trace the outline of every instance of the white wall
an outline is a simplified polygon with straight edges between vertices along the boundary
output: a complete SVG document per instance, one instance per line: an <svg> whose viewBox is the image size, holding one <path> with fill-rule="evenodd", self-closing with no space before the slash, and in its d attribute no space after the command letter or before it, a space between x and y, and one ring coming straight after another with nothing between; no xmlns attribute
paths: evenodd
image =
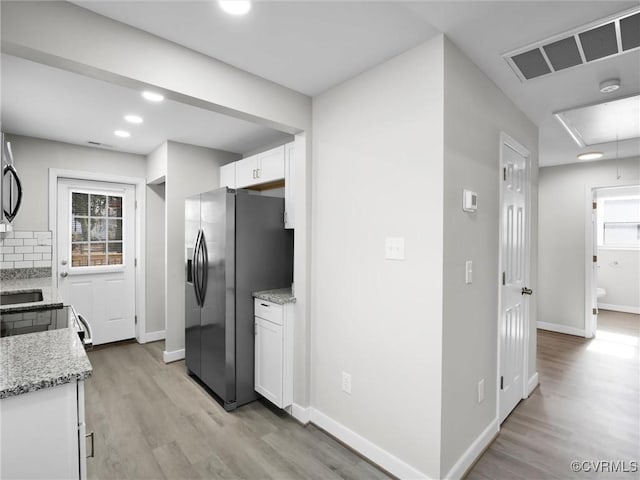
<svg viewBox="0 0 640 480"><path fill-rule="evenodd" d="M600 308L624 311L631 313L640 313L640 250L609 249L600 247L598 251L598 287L604 288L607 293L603 298L598 299L598 304Z"/></svg>
<svg viewBox="0 0 640 480"><path fill-rule="evenodd" d="M640 183L640 157L625 159L578 163L552 167L540 168L539 199L539 273L538 321L576 329L582 332L585 328L585 221L589 204L587 200L587 191L593 187L628 185ZM620 179L617 178L616 163L619 167Z"/></svg>
<svg viewBox="0 0 640 480"><path fill-rule="evenodd" d="M145 250L146 284L146 313L145 326L146 332L161 332L165 330L165 183L154 185L147 185L146 190L146 246Z"/></svg>
<svg viewBox="0 0 640 480"><path fill-rule="evenodd" d="M24 193L23 203L14 223L15 230L48 230L49 176L49 168L82 171L122 176L146 178L145 156L69 144L37 138L14 135L7 135L11 143L16 167L19 173Z"/></svg>
<svg viewBox="0 0 640 480"><path fill-rule="evenodd" d="M315 409L430 477L437 478L440 472L440 388L441 382L443 211L443 40L440 36L313 98L313 199L311 337L311 403ZM405 237L406 261L385 260L385 237ZM341 392L341 372L352 374L352 394Z"/></svg>
<svg viewBox="0 0 640 480"><path fill-rule="evenodd" d="M165 294L166 334L165 352L181 352L184 348L185 282L185 267L184 262L185 254L184 203L187 196L218 188L219 184L219 166L241 158L236 154L169 141L167 145L167 167L165 188L166 250Z"/></svg>
<svg viewBox="0 0 640 480"><path fill-rule="evenodd" d="M451 41L446 39L444 54L444 259L442 417L441 476L445 475L465 451L496 418L496 374L498 311L499 177L500 132L504 131L532 152L532 258L531 287L536 290L537 157L538 129ZM536 314L535 297L532 296L530 318L531 333L530 342L529 377L535 373L535 336ZM462 192L465 188L477 192L479 208L474 214L461 211ZM465 285L465 263L468 259L473 261L473 284ZM485 401L477 403L477 384L482 378L485 382Z"/></svg>
<svg viewBox="0 0 640 480"><path fill-rule="evenodd" d="M164 142L154 150L147 156L147 171L146 178L148 184L155 184L164 182L166 177L167 167L168 146L167 142Z"/></svg>

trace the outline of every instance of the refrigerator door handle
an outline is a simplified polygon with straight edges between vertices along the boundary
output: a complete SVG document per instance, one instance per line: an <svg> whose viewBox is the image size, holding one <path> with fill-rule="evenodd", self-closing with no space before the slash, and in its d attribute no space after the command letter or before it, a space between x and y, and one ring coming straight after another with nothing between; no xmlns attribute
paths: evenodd
<svg viewBox="0 0 640 480"><path fill-rule="evenodd" d="M201 290L200 295L202 306L204 306L207 288L208 280L208 252L206 244L206 239L203 230L200 237L200 249L202 260L202 282L200 286Z"/></svg>
<svg viewBox="0 0 640 480"><path fill-rule="evenodd" d="M202 230L199 230L196 238L194 247L192 264L193 266L193 279L194 291L196 299L198 306L202 307L202 302L200 297L199 286L198 284L199 280L199 270L198 261L199 255L198 255L200 243L201 234Z"/></svg>

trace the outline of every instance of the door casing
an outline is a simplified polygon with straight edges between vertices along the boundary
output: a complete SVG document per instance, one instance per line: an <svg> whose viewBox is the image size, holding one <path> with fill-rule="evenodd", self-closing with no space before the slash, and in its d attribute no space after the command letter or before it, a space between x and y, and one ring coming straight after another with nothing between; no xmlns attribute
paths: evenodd
<svg viewBox="0 0 640 480"><path fill-rule="evenodd" d="M145 282L145 258L144 254L145 236L145 196L146 182L144 178L113 175L81 171L56 169L49 168L49 228L53 233L52 261L53 269L52 274L57 278L58 273L57 242L57 214L58 178L127 184L135 186L135 199L137 207L135 211L135 255L137 259L137 266L135 270L135 301L136 309L135 313L137 320L135 333L138 343L145 343L152 340L147 340L145 324L145 301L146 297Z"/></svg>

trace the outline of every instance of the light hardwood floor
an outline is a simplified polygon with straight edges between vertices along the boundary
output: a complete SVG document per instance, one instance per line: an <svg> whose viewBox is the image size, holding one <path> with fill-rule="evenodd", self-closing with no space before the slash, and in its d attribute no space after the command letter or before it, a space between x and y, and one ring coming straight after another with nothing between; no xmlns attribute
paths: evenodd
<svg viewBox="0 0 640 480"><path fill-rule="evenodd" d="M95 373L86 383L87 427L96 432L96 458L88 460L89 478L158 479L206 478L211 479L383 479L391 478L313 426L304 427L288 416L257 401L228 414L198 385L185 374L184 361L166 365L162 362L163 341L145 345L131 343L99 348L89 354ZM637 341L640 336L640 316L602 311L599 317L599 337L593 340L542 331L538 332L538 369L541 384L528 399L520 403L504 423L497 438L468 474L468 480L496 480L592 478L639 479L638 473L571 473L570 460L640 460L640 360Z"/></svg>
<svg viewBox="0 0 640 480"><path fill-rule="evenodd" d="M504 479L517 480L588 478L613 479L639 479L640 473L573 473L570 467L571 460L616 461L640 461L640 362L638 343L640 336L640 316L600 310L596 339L591 340L538 329L537 366L540 384L528 399L521 402L502 425L498 436L467 476L468 480Z"/></svg>
<svg viewBox="0 0 640 480"><path fill-rule="evenodd" d="M96 479L284 479L389 479L385 474L315 427L304 427L287 415L258 401L242 407L229 414L186 374L183 361L165 365L162 361L163 341L140 346L136 343L116 344L90 352L89 357L94 369L93 375L86 383L86 430L95 432L96 457L88 459L88 477Z"/></svg>

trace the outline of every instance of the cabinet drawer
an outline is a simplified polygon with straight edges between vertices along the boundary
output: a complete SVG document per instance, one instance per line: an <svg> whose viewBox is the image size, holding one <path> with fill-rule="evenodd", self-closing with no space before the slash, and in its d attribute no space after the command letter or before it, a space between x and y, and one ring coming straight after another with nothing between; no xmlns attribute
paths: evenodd
<svg viewBox="0 0 640 480"><path fill-rule="evenodd" d="M283 310L281 305L255 298L254 301L254 312L255 316L263 319L268 320L279 325L283 325Z"/></svg>

